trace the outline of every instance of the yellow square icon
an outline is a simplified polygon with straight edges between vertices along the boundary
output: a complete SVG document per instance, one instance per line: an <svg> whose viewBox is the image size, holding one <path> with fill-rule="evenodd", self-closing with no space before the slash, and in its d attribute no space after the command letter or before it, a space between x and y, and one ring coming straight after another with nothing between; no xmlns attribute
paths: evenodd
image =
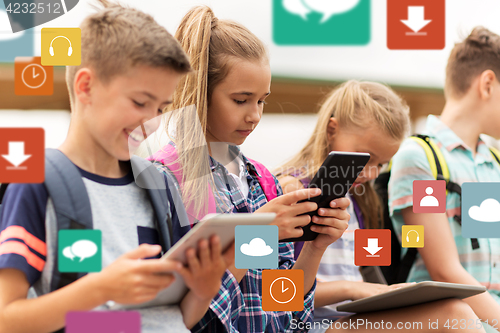
<svg viewBox="0 0 500 333"><path fill-rule="evenodd" d="M424 248L424 226L420 225L403 225L402 228L402 248Z"/></svg>
<svg viewBox="0 0 500 333"><path fill-rule="evenodd" d="M42 28L41 33L41 64L44 66L79 66L81 63L81 28Z"/></svg>

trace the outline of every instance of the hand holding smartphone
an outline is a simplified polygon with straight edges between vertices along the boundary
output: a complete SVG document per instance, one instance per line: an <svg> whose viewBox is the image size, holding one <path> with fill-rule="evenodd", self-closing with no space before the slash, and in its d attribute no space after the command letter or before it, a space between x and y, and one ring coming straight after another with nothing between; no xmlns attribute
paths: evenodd
<svg viewBox="0 0 500 333"><path fill-rule="evenodd" d="M344 152L332 151L328 156L310 183L309 188L320 188L323 193L319 196L307 199L306 201L314 202L318 204L318 208L330 208L330 202L341 197L345 197L357 178L368 162L370 158L370 154L366 153ZM314 240L318 234L310 229L314 222L310 222L307 226L303 227L304 234L298 238L281 240L284 242L309 241ZM317 210L306 214L311 216L318 215Z"/></svg>

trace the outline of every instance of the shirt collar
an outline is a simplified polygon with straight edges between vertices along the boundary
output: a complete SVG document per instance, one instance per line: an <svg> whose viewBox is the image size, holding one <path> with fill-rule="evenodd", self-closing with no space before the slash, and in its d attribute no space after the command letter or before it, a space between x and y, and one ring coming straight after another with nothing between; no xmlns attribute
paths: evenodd
<svg viewBox="0 0 500 333"><path fill-rule="evenodd" d="M236 157L236 156L239 157L240 161L243 161L243 166L246 167L247 172L250 172L260 178L261 176L257 170L255 166L250 160L245 157L241 151L239 146L233 145L229 145L229 150L232 155ZM209 156L210 162L210 166L212 173L218 165L223 166L211 156ZM241 168L241 164L240 162L240 166Z"/></svg>
<svg viewBox="0 0 500 333"><path fill-rule="evenodd" d="M438 143L443 147L450 152L455 149L460 147L464 150L470 151L474 147L469 147L464 143L462 139L457 136L448 126L441 121L439 117L433 115L429 115L427 119L426 126L426 134L430 135L430 136L435 138ZM477 154L483 158L487 162L493 162L493 158L486 143L479 137L477 145Z"/></svg>

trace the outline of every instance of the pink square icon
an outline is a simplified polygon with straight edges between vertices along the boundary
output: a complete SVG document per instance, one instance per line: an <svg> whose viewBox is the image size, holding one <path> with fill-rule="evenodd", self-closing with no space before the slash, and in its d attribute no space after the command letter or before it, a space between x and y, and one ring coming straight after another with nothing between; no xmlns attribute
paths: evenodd
<svg viewBox="0 0 500 333"><path fill-rule="evenodd" d="M413 181L413 213L446 213L446 181L442 180L433 180L431 181Z"/></svg>

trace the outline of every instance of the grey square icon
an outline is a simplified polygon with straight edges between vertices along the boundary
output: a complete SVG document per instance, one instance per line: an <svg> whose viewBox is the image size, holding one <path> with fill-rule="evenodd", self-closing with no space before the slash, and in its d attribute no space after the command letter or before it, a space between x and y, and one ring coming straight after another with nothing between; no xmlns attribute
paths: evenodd
<svg viewBox="0 0 500 333"><path fill-rule="evenodd" d="M256 225L235 226L235 267L239 269L274 269L278 268L278 254L279 250L278 245L278 226L272 225L262 226Z"/></svg>
<svg viewBox="0 0 500 333"><path fill-rule="evenodd" d="M470 183L463 183L462 188L462 236L466 238L500 238L500 182L472 182Z"/></svg>

